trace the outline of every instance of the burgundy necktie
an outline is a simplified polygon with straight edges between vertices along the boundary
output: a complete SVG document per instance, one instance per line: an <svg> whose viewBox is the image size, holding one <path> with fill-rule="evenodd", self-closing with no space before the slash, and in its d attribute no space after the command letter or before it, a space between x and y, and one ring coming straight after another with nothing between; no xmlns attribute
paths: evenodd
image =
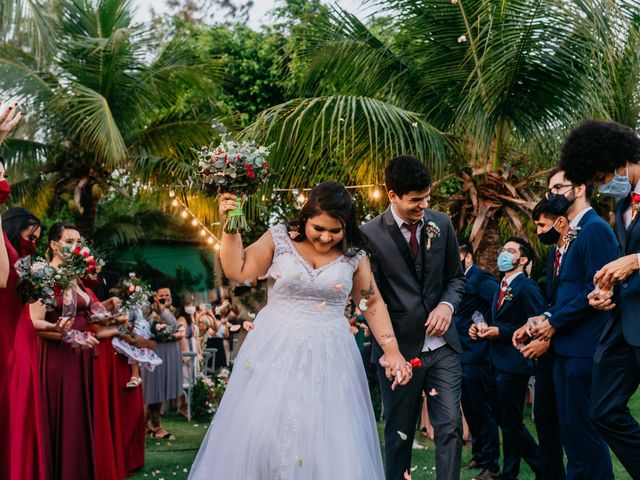
<svg viewBox="0 0 640 480"><path fill-rule="evenodd" d="M502 306L506 293L507 283L504 279L501 283L501 286L498 298L498 302L497 304L498 310L500 310Z"/></svg>
<svg viewBox="0 0 640 480"><path fill-rule="evenodd" d="M559 272L560 265L562 254L560 248L556 249L555 257L553 274L553 278L556 278Z"/></svg>
<svg viewBox="0 0 640 480"><path fill-rule="evenodd" d="M419 249L419 245L417 237L417 229L419 225L418 223L410 224L405 223L404 226L409 230L410 234L409 244L413 253L417 255Z"/></svg>

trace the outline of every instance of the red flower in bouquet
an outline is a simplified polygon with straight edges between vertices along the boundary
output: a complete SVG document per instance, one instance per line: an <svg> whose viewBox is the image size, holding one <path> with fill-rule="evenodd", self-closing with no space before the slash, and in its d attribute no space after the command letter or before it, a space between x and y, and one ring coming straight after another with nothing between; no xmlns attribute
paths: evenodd
<svg viewBox="0 0 640 480"><path fill-rule="evenodd" d="M226 192L236 194L239 207L229 213L224 228L225 233L235 233L250 230L242 209L242 196L254 193L264 184L273 173L268 167L266 160L271 150L267 147L257 145L248 141L235 141L221 124L212 125L221 132L222 140L217 146L211 145L195 151L198 159L199 179L205 192L212 195Z"/></svg>

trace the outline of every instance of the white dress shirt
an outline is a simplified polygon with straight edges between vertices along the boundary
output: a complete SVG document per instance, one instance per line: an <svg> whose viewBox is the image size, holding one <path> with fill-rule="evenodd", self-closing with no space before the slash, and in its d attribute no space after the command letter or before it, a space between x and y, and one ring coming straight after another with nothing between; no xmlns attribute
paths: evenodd
<svg viewBox="0 0 640 480"><path fill-rule="evenodd" d="M447 344L443 337L426 335L422 350L423 352L435 350ZM394 219L403 234L408 244L412 233L405 227L405 221L397 215L392 204L390 209ZM418 243L420 246L422 232L422 228L424 221L422 218L418 223L419 227L416 232ZM454 306L448 302L439 302L448 306L454 312Z"/></svg>

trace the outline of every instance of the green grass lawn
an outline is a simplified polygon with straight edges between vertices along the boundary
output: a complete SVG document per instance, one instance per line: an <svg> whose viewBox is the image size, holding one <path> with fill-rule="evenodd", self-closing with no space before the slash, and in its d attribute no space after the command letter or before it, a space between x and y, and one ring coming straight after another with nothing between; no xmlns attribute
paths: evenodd
<svg viewBox="0 0 640 480"><path fill-rule="evenodd" d="M170 415L163 418L163 425L176 436L177 440L172 442L161 440L147 439L146 448L146 460L145 467L133 478L137 480L150 479L187 479L188 471L194 459L207 428L208 424L193 421L189 423L182 417L175 415ZM415 468L412 474L412 480L423 480L435 478L435 448L433 442L426 440L418 433L415 438L427 449L414 451L412 464ZM630 480L631 478L624 470L617 459L613 456L615 478L621 480ZM640 390L632 399L630 407L636 417L640 418ZM525 480L533 480L534 476L524 461L522 463L520 479ZM460 478L466 480L474 478L478 471L463 471ZM530 409L528 409L526 422L529 429L535 434L535 428L531 419ZM463 465L470 460L470 449L465 447L463 451L462 461ZM377 425L382 433L383 424Z"/></svg>

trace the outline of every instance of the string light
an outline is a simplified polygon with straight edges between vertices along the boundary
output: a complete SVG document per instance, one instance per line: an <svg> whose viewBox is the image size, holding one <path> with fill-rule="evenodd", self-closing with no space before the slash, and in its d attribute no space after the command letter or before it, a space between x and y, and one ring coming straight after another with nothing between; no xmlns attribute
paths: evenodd
<svg viewBox="0 0 640 480"><path fill-rule="evenodd" d="M305 195L302 193L301 193L297 195L296 200L299 204L304 204L306 200Z"/></svg>
<svg viewBox="0 0 640 480"><path fill-rule="evenodd" d="M214 249L217 253L220 249L220 244L218 243L217 242L214 246Z"/></svg>
<svg viewBox="0 0 640 480"><path fill-rule="evenodd" d="M372 193L373 199L375 200L379 200L381 196L380 190L376 187L375 187Z"/></svg>
<svg viewBox="0 0 640 480"><path fill-rule="evenodd" d="M219 244L220 240L213 232L206 227L188 207L180 197L175 196L171 203L173 207L181 206L180 217L185 218L192 217L190 222L192 226L196 227L200 226L199 235L204 238L208 235L207 242L210 246L215 243ZM220 221L213 224L216 225L220 225ZM219 248L214 247L217 252Z"/></svg>
<svg viewBox="0 0 640 480"><path fill-rule="evenodd" d="M175 192L174 190L170 190L169 195L171 198L175 197Z"/></svg>

